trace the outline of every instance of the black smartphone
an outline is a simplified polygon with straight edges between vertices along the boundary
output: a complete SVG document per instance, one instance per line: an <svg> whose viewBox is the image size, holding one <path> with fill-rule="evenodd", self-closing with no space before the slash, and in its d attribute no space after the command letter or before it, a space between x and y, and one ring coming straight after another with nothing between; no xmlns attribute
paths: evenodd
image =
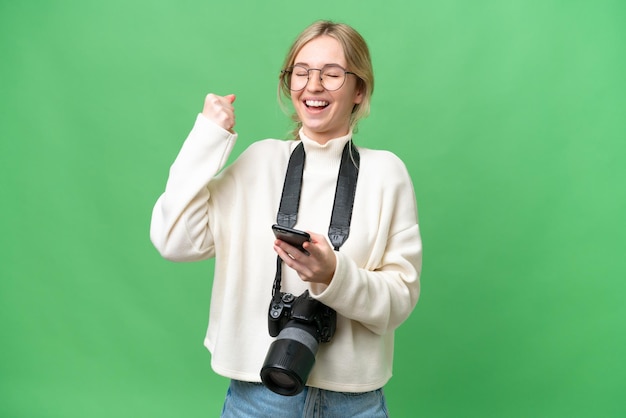
<svg viewBox="0 0 626 418"><path fill-rule="evenodd" d="M311 240L310 236L307 232L295 229L274 224L272 227L275 237L297 248L304 253L308 254L308 252L302 247L303 243Z"/></svg>

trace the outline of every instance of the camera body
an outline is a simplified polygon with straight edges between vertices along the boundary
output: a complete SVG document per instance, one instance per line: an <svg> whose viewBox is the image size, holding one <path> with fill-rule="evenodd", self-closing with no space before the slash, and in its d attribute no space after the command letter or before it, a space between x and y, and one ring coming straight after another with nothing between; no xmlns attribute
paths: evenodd
<svg viewBox="0 0 626 418"><path fill-rule="evenodd" d="M335 333L336 327L336 312L331 308L311 297L307 289L300 296L296 297L290 293L280 293L280 301L271 301L268 314L268 322L269 334L273 337L277 337L280 333L290 321L296 321L306 325L312 325L315 329L315 333L314 338L319 342L329 342Z"/></svg>
<svg viewBox="0 0 626 418"><path fill-rule="evenodd" d="M315 358L320 342L329 342L335 333L337 318L336 311L311 297L307 290L297 297L289 293L279 293L280 299L272 300L269 307L268 318L268 326L270 335L276 338L269 348L261 372L261 378L266 387L276 393L287 396L294 396L302 391L315 362Z"/></svg>

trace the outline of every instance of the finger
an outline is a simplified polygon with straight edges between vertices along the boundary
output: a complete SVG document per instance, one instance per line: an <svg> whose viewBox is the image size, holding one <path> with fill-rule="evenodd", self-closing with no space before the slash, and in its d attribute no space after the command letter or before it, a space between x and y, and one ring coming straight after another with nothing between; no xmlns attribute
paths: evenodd
<svg viewBox="0 0 626 418"><path fill-rule="evenodd" d="M279 246L275 245L274 248L275 251L286 265L295 270L299 273L299 271L302 267L302 264L298 261L296 257L299 257L298 251L294 249L290 252L288 249L284 249Z"/></svg>
<svg viewBox="0 0 626 418"><path fill-rule="evenodd" d="M306 241L308 242L303 243L302 248L310 254L319 254L320 250L319 249L315 243L310 241Z"/></svg>
<svg viewBox="0 0 626 418"><path fill-rule="evenodd" d="M287 254L293 259L300 259L304 256L306 256L306 254L301 251L302 250L297 247L295 247L288 243L279 239L278 238L275 242L275 246L277 246Z"/></svg>
<svg viewBox="0 0 626 418"><path fill-rule="evenodd" d="M225 129L233 133L233 129L235 125L235 111L232 103L235 98L234 94L222 97L211 93L206 96L203 111L203 115Z"/></svg>
<svg viewBox="0 0 626 418"><path fill-rule="evenodd" d="M320 255L324 253L325 246L329 248L326 238L322 235L317 234L310 231L306 231L311 235L311 241L303 243L303 248L308 252L312 254Z"/></svg>
<svg viewBox="0 0 626 418"><path fill-rule="evenodd" d="M236 98L235 94L230 94L223 97L225 104L225 109L228 115L228 119L225 123L226 127L229 132L234 133L234 127L236 123L235 112L233 104Z"/></svg>

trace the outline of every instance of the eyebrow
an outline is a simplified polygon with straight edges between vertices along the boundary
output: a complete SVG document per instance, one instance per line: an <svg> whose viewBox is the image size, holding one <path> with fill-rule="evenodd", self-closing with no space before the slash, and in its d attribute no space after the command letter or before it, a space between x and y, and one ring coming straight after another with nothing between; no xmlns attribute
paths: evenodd
<svg viewBox="0 0 626 418"><path fill-rule="evenodd" d="M343 69L344 67L341 65L337 63L326 63L328 64L324 64L321 68L322 68L330 66L334 66L339 67ZM292 65L294 66L301 66L305 67L310 68L310 64L301 62L297 62Z"/></svg>

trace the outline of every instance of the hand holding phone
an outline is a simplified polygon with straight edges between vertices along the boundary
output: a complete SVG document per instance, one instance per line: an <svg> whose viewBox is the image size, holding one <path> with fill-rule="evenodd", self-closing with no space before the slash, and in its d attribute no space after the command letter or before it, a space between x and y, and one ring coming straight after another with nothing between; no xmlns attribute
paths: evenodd
<svg viewBox="0 0 626 418"><path fill-rule="evenodd" d="M306 242L311 240L310 234L304 231L299 230L292 228L286 227L276 224L272 225L272 229L276 238L289 244L295 247L304 253L308 255L309 253L304 249L302 245Z"/></svg>

